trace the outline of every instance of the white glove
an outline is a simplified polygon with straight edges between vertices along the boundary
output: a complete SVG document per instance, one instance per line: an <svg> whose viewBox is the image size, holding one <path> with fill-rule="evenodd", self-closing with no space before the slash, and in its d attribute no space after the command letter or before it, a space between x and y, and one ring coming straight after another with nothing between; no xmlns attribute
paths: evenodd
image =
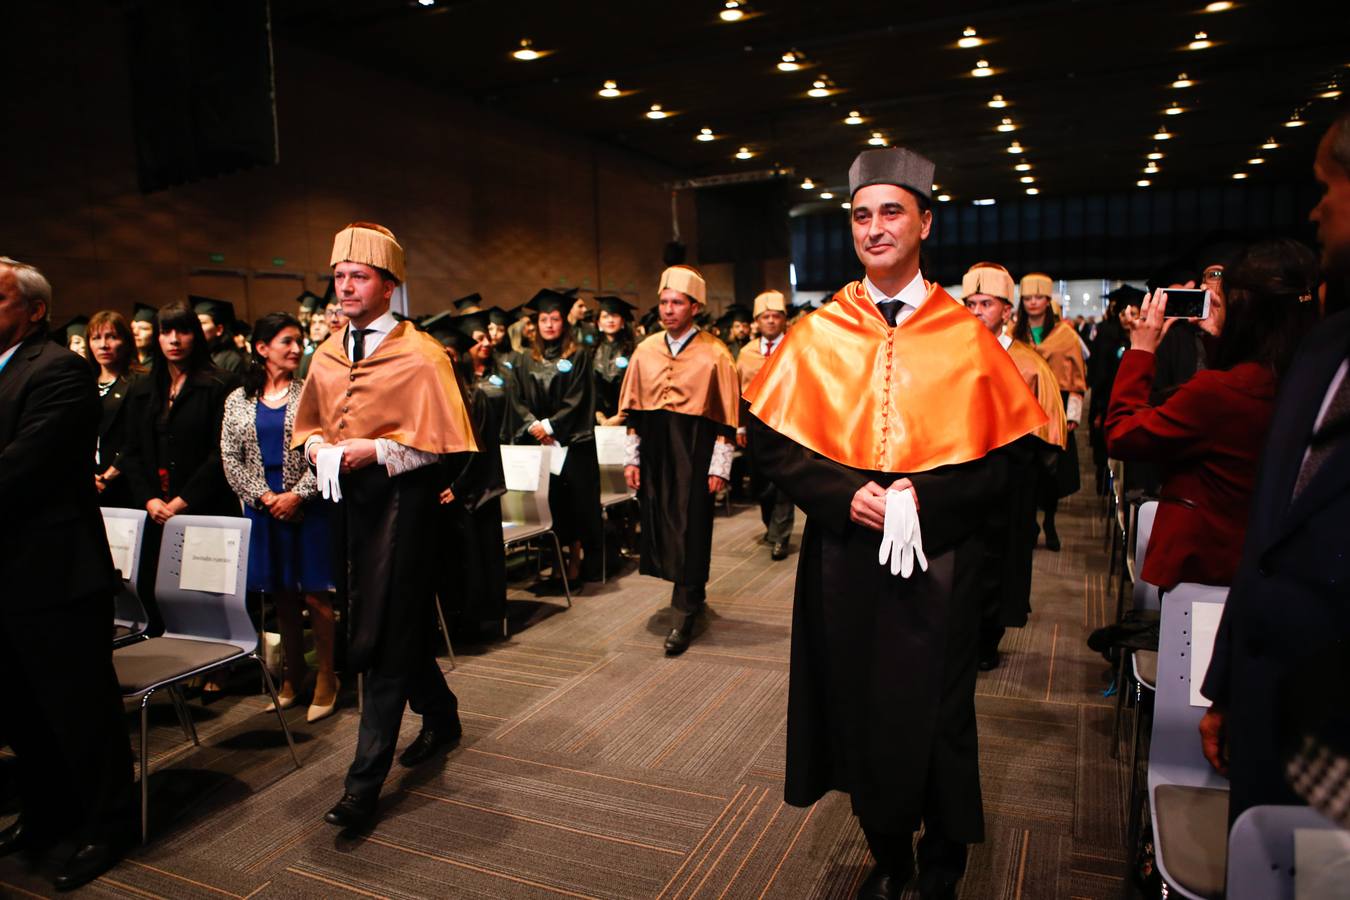
<svg viewBox="0 0 1350 900"><path fill-rule="evenodd" d="M624 435L624 466L640 466L640 436L634 432L629 432Z"/></svg>
<svg viewBox="0 0 1350 900"><path fill-rule="evenodd" d="M342 498L339 481L340 470L344 452L344 447L329 447L318 450L316 454L316 479L323 497L335 503L340 502Z"/></svg>
<svg viewBox="0 0 1350 900"><path fill-rule="evenodd" d="M923 549L917 510L912 490L907 489L902 491L887 491L886 512L878 563L884 566L889 562L891 574L907 578L912 574L916 556L922 570L926 572L928 565Z"/></svg>
<svg viewBox="0 0 1350 900"><path fill-rule="evenodd" d="M1069 394L1066 406L1066 419L1071 422L1077 424L1081 422L1082 408L1082 396L1075 394Z"/></svg>

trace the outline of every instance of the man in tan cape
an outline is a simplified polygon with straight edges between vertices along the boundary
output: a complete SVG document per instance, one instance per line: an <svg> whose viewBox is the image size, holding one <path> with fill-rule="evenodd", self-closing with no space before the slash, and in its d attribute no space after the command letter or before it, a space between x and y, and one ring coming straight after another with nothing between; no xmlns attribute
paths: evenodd
<svg viewBox="0 0 1350 900"><path fill-rule="evenodd" d="M795 518L795 508L789 496L768 479L754 461L754 448L748 441L743 408L737 443L746 448L750 458L751 492L760 505L762 520L766 528L764 539L771 547L770 557L777 562L788 556L788 545ZM781 291L771 290L759 294L754 301L754 322L758 329L758 335L749 339L741 349L737 359L737 370L742 391L750 384L766 361L781 344L787 328L787 311L785 299Z"/></svg>
<svg viewBox="0 0 1350 900"><path fill-rule="evenodd" d="M355 758L346 777L344 797L324 816L328 823L351 829L367 825L374 817L379 792L391 766L405 702L423 717L422 731L399 759L407 767L422 762L457 740L461 732L455 697L446 684L430 644L434 582L436 516L441 477L436 463L445 455L476 451L476 440L452 366L439 342L390 313L391 294L405 276L404 250L389 230L377 224L357 222L337 233L332 253L335 291L349 322L317 348L296 412L294 443L316 467L324 496L342 504L335 522L338 557L336 580L348 597L348 667L364 675L362 709Z"/></svg>
<svg viewBox="0 0 1350 900"><path fill-rule="evenodd" d="M739 386L730 353L719 339L697 328L693 321L707 298L703 276L688 266L666 268L660 280L659 311L664 331L646 338L632 354L620 395L619 410L627 413L629 423L625 476L630 488L639 492L642 519L640 572L674 582L672 602L678 618L665 642L666 655L678 655L687 648L705 603L711 551L714 494L727 487L738 420Z"/></svg>

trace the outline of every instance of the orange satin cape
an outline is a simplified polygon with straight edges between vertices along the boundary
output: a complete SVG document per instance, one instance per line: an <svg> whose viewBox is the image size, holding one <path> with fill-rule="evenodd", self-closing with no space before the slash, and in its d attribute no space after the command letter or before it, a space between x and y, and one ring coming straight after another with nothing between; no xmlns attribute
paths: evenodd
<svg viewBox="0 0 1350 900"><path fill-rule="evenodd" d="M931 283L923 305L897 328L890 328L861 282L852 282L836 294L833 302L799 320L745 391L751 413L775 431L832 460L859 469L892 473L913 473L976 459L1044 425L1047 418L1007 353L987 329L939 286Z"/></svg>
<svg viewBox="0 0 1350 900"><path fill-rule="evenodd" d="M345 353L345 328L329 337L316 351L302 390L295 417L292 447L300 449L311 435L320 435L326 443L335 443L346 438L388 438L406 446L431 453L444 454L478 450L471 422L452 366L440 342L403 321L390 331L369 357L354 365Z"/></svg>
<svg viewBox="0 0 1350 900"><path fill-rule="evenodd" d="M734 429L738 424L740 390L735 367L730 353L721 341L704 331L698 331L675 357L671 356L664 331L645 338L632 353L623 383L618 407L621 412L662 410L707 418Z"/></svg>
<svg viewBox="0 0 1350 900"><path fill-rule="evenodd" d="M1045 442L1063 449L1067 446L1067 419L1057 380L1050 366L1035 348L1024 342L1013 340L1008 349L1009 354L1026 384L1035 396L1047 418L1047 423L1034 431L1035 436Z"/></svg>
<svg viewBox="0 0 1350 900"><path fill-rule="evenodd" d="M1056 377L1060 390L1081 395L1086 392L1085 367L1080 339L1069 322L1061 320L1051 332L1036 348L1049 364Z"/></svg>

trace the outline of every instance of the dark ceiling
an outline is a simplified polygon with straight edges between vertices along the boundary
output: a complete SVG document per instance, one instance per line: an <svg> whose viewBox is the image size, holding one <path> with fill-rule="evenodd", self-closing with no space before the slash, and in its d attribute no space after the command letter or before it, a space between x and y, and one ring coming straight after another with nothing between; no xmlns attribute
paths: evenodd
<svg viewBox="0 0 1350 900"><path fill-rule="evenodd" d="M831 4L793 0L751 0L747 17L732 25L719 20L722 0L561 3L440 0L425 8L413 0L273 0L274 26L284 39L345 56L352 51L377 68L505 112L614 145L664 163L687 177L787 168L816 181L817 190L841 187L850 161L874 130L935 159L938 183L956 200L1022 197L1028 173L1043 195L1132 189L1141 177L1160 187L1226 181L1240 171L1254 181L1307 179L1314 145L1338 101L1317 96L1333 83L1350 88L1350 18L1344 3L1236 2L1225 12L1205 12L1206 0L1118 2L871 2ZM509 55L524 37L549 54L533 62L518 62ZM776 63L789 49L804 53L807 64L793 74L778 71ZM813 79L826 74L838 92L821 100L806 96ZM955 44L966 26L974 26L984 45L963 50ZM604 100L596 94L607 78L616 81L624 96ZM1154 146L1165 154L1155 175L1141 172ZM643 116L653 102L675 114L658 122ZM1197 51L1186 47L1203 30L1215 46ZM983 58L995 74L978 79L969 72ZM851 109L861 112L867 124L852 127L842 121ZM1309 123L1301 128L1282 127L1297 109ZM1196 83L1188 89L1170 87L1182 71ZM1151 135L1164 123L1176 137L1156 142ZM1018 127L1009 134L994 130L1005 115ZM705 126L719 137L705 144L693 138ZM986 105L997 92L1010 104L1000 111ZM743 162L732 155L744 145L757 155ZM1005 149L1015 138L1026 150L1019 158ZM1162 114L1174 101L1186 110L1177 116ZM1013 171L1023 159L1034 166L1027 174ZM1280 148L1259 149L1272 136Z"/></svg>

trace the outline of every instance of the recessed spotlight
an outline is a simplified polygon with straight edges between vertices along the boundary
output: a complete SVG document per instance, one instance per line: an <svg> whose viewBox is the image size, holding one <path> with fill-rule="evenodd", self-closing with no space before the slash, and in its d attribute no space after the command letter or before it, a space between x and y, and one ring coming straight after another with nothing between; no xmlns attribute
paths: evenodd
<svg viewBox="0 0 1350 900"><path fill-rule="evenodd" d="M671 114L663 110L661 104L653 103L645 115L648 119L659 120L667 117Z"/></svg>
<svg viewBox="0 0 1350 900"><path fill-rule="evenodd" d="M1254 157L1247 160L1248 165L1259 165L1264 164L1265 160L1261 157Z"/></svg>
<svg viewBox="0 0 1350 900"><path fill-rule="evenodd" d="M1193 40L1186 47L1191 50L1200 50L1209 48L1213 46L1213 42L1208 37L1207 33L1203 31L1199 31L1195 33Z"/></svg>
<svg viewBox="0 0 1350 900"><path fill-rule="evenodd" d="M1136 186L1141 187L1149 187L1152 182L1148 179L1140 179L1136 181Z"/></svg>
<svg viewBox="0 0 1350 900"><path fill-rule="evenodd" d="M1183 72L1178 75L1176 79L1172 82L1171 87L1178 89L1184 89L1193 86L1194 82L1189 78L1187 74Z"/></svg>
<svg viewBox="0 0 1350 900"><path fill-rule="evenodd" d="M1014 171L1023 172L1029 171L1032 169L1032 165L1028 162L1023 161L1014 166Z"/></svg>
<svg viewBox="0 0 1350 900"><path fill-rule="evenodd" d="M995 205L996 201L994 198L980 198L972 201L972 205L979 206L990 206Z"/></svg>
<svg viewBox="0 0 1350 900"><path fill-rule="evenodd" d="M1010 118L1004 117L996 128L997 132L1010 132L1016 130L1016 127Z"/></svg>
<svg viewBox="0 0 1350 900"><path fill-rule="evenodd" d="M879 131L874 131L867 142L869 145L876 146L886 146L888 142L883 133Z"/></svg>
<svg viewBox="0 0 1350 900"><path fill-rule="evenodd" d="M808 177L801 183L800 187L805 190L813 190L815 186L814 182Z"/></svg>
<svg viewBox="0 0 1350 900"><path fill-rule="evenodd" d="M1182 114L1185 110L1176 103L1175 102L1163 111L1167 115L1173 116Z"/></svg>
<svg viewBox="0 0 1350 900"><path fill-rule="evenodd" d="M1018 141L1013 141L1011 145L1007 148L1007 152L1011 154L1020 154L1024 152L1024 149Z"/></svg>
<svg viewBox="0 0 1350 900"><path fill-rule="evenodd" d="M933 183L931 187L932 191L934 191L935 192L939 190L941 186L937 183Z"/></svg>
<svg viewBox="0 0 1350 900"><path fill-rule="evenodd" d="M1155 174L1160 171L1159 167L1154 163L1150 162L1143 170L1143 174Z"/></svg>
<svg viewBox="0 0 1350 900"><path fill-rule="evenodd" d="M987 105L991 108L1000 109L1005 108L1008 104L1007 102L1001 94L996 94L989 100Z"/></svg>
<svg viewBox="0 0 1350 900"><path fill-rule="evenodd" d="M813 81L811 89L807 91L809 97L818 98L829 97L833 92L830 87L827 77L822 75L821 77Z"/></svg>
<svg viewBox="0 0 1350 900"><path fill-rule="evenodd" d="M1034 176L1028 175L1024 175L1019 179L1020 183L1025 184L1033 184L1035 180Z"/></svg>
<svg viewBox="0 0 1350 900"><path fill-rule="evenodd" d="M840 204L842 209L847 210L851 209L851 201L845 201Z"/></svg>
<svg viewBox="0 0 1350 900"><path fill-rule="evenodd" d="M1325 90L1319 93L1317 97L1324 99L1335 99L1341 97L1342 91L1335 85L1333 84L1328 86Z"/></svg>
<svg viewBox="0 0 1350 900"><path fill-rule="evenodd" d="M1284 127L1291 128L1303 127L1306 123L1306 121L1302 119L1300 113L1294 113L1289 120L1284 123Z"/></svg>
<svg viewBox="0 0 1350 900"><path fill-rule="evenodd" d="M834 198L834 194L828 191L824 191L819 194L819 198L823 200L829 200Z"/></svg>
<svg viewBox="0 0 1350 900"><path fill-rule="evenodd" d="M1160 127L1158 131L1153 135L1153 139L1160 141L1172 139L1174 135L1167 131L1165 127Z"/></svg>
<svg viewBox="0 0 1350 900"><path fill-rule="evenodd" d="M1245 180L1248 176L1246 172L1236 172L1231 176L1235 180Z"/></svg>
<svg viewBox="0 0 1350 900"><path fill-rule="evenodd" d="M1027 195L1034 196L1039 194L1039 189L1035 187L1028 187L1025 192Z"/></svg>
<svg viewBox="0 0 1350 900"><path fill-rule="evenodd" d="M1266 150L1272 150L1277 149L1279 145L1272 136L1266 142L1261 145L1261 149Z"/></svg>
<svg viewBox="0 0 1350 900"><path fill-rule="evenodd" d="M793 49L792 51L785 52L781 57L777 67L780 71L789 72L796 71L801 68L802 55Z"/></svg>
<svg viewBox="0 0 1350 900"><path fill-rule="evenodd" d="M981 59L976 62L975 68L971 70L971 75L975 77L986 77L993 74L993 70L990 68L987 60Z"/></svg>
<svg viewBox="0 0 1350 900"><path fill-rule="evenodd" d="M735 158L742 160L746 160L752 158L755 154L747 147L741 146L735 155Z"/></svg>
<svg viewBox="0 0 1350 900"><path fill-rule="evenodd" d="M599 96L605 98L615 98L621 96L621 91L619 90L616 82L612 80L607 80L598 92Z"/></svg>
<svg viewBox="0 0 1350 900"><path fill-rule="evenodd" d="M696 135L695 139L702 142L708 142L716 140L716 136L710 128L705 127L700 129L700 132Z"/></svg>
<svg viewBox="0 0 1350 900"><path fill-rule="evenodd" d="M516 59L522 61L533 61L539 59L544 54L534 48L531 39L527 38L523 38L520 42L519 47L511 55Z"/></svg>
<svg viewBox="0 0 1350 900"><path fill-rule="evenodd" d="M967 49L979 46L984 42L977 35L976 29L972 26L967 26L963 31L962 36L957 43L960 48Z"/></svg>
<svg viewBox="0 0 1350 900"><path fill-rule="evenodd" d="M416 0L420 6L427 7L433 6L436 0Z"/></svg>
<svg viewBox="0 0 1350 900"><path fill-rule="evenodd" d="M1204 7L1204 11L1210 13L1216 13L1230 10L1234 7L1234 3L1229 0L1216 0L1216 2L1210 2Z"/></svg>
<svg viewBox="0 0 1350 900"><path fill-rule="evenodd" d="M722 21L729 22L736 22L741 20L745 14L742 3L737 0L726 0L724 7L719 13L719 17Z"/></svg>
<svg viewBox="0 0 1350 900"><path fill-rule="evenodd" d="M863 124L864 120L860 115L858 111L850 111L844 120L844 123L850 125L858 125Z"/></svg>
<svg viewBox="0 0 1350 900"><path fill-rule="evenodd" d="M1164 158L1165 154L1155 148L1154 150L1147 155L1147 159L1154 161Z"/></svg>
<svg viewBox="0 0 1350 900"><path fill-rule="evenodd" d="M945 193L937 195L936 199L940 202L948 202L952 199L950 194Z"/></svg>

